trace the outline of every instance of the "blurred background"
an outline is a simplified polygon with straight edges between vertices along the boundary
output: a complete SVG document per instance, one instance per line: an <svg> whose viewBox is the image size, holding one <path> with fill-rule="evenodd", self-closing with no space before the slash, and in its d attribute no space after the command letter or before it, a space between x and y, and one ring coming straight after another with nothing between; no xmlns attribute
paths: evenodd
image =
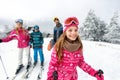
<svg viewBox="0 0 120 80"><path fill-rule="evenodd" d="M45 34L52 34L53 32L53 28L55 25L53 21L54 16L59 18L61 23L63 23L66 18L70 16L76 16L79 20L80 21L79 30L81 38L85 40L99 41L103 41L113 43L120 43L120 34L118 34L120 31L120 4L119 6L120 0L0 0L0 38L5 37L11 30L15 28L15 20L19 18L24 20L24 27L27 28L31 27L34 25L39 25L40 27L41 32L42 32Z"/></svg>

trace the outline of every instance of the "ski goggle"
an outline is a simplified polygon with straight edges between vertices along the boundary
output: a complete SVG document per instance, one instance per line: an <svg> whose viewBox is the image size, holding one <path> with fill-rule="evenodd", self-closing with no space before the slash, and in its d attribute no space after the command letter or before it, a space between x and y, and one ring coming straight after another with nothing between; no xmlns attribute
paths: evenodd
<svg viewBox="0 0 120 80"><path fill-rule="evenodd" d="M70 17L66 19L64 23L65 26L68 26L72 24L79 25L79 22L77 18L75 17Z"/></svg>
<svg viewBox="0 0 120 80"><path fill-rule="evenodd" d="M22 19L18 19L14 22L23 24L23 20Z"/></svg>

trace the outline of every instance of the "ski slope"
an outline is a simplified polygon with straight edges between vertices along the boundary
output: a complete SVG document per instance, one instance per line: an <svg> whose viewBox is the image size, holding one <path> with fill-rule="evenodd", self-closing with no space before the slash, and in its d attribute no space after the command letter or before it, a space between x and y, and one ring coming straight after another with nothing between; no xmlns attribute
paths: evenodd
<svg viewBox="0 0 120 80"><path fill-rule="evenodd" d="M107 43L100 42L84 41L83 40L83 44L84 50L83 48L84 53L84 57L86 62L92 66L96 70L100 68L100 69L104 70L104 72L105 80L120 80L120 45L111 44ZM4 64L7 71L8 76L11 78L14 74L17 67L17 54L18 50L16 46L17 46L17 42L18 41L14 40L7 43L1 43L0 46L0 54L2 58ZM45 58L45 69L43 73L42 80L46 80L47 76L48 66L51 56L51 51L47 51L47 45L50 40L50 38L45 38L43 47L44 45L43 51ZM86 73L82 71L79 67L77 67L78 73L78 80L96 80L96 78L92 77ZM37 76L39 72L39 63L33 71L30 78L26 80L36 80ZM6 80L6 76L3 69L1 62L0 60L0 80ZM21 72L15 80L22 80L21 77L24 72L25 71ZM24 52L24 56L23 61L25 66L26 65L26 61L25 54ZM31 55L33 59L33 51L31 48Z"/></svg>

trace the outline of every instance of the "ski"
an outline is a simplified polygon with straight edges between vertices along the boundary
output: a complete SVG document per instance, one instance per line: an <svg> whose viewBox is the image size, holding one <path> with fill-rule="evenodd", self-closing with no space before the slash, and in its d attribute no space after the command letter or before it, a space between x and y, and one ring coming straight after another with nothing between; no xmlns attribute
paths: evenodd
<svg viewBox="0 0 120 80"><path fill-rule="evenodd" d="M41 65L39 73L37 77L37 80L41 80L42 78L42 73L44 69L43 65L42 67Z"/></svg>
<svg viewBox="0 0 120 80"><path fill-rule="evenodd" d="M26 70L26 71L22 76L23 79L25 79L29 78L32 72L35 67L34 65L33 67L28 70Z"/></svg>
<svg viewBox="0 0 120 80"><path fill-rule="evenodd" d="M12 78L11 80L15 80L15 79L17 76L17 74L15 74Z"/></svg>
<svg viewBox="0 0 120 80"><path fill-rule="evenodd" d="M24 67L18 72L20 73L14 74L14 75L11 80L15 80L18 75L23 71Z"/></svg>

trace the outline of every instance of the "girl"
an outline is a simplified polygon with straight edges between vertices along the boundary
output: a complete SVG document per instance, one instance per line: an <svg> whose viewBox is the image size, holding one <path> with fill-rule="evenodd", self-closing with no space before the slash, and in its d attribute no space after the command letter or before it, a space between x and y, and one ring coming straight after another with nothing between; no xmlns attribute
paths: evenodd
<svg viewBox="0 0 120 80"><path fill-rule="evenodd" d="M97 79L98 80L104 80L104 76L102 75L103 71L101 70L95 71L97 70L95 70L89 65L84 61L83 51L81 50L83 50L83 46L78 33L78 25L79 23L76 17L70 17L66 19L64 23L65 27L64 26L64 31L60 38L59 39L56 43L53 50L51 57L51 61L50 61L48 70L49 70L47 74L48 75L47 80L77 80L78 78L76 67L78 66L85 72L92 76L96 77Z"/></svg>
<svg viewBox="0 0 120 80"><path fill-rule="evenodd" d="M30 34L30 44L33 44L34 54L34 65L35 67L38 61L37 57L38 59L38 52L39 52L41 64L42 67L44 63L43 47L43 42L44 44L43 37L43 36L39 29L39 27L40 26L36 25L35 24L33 32Z"/></svg>
<svg viewBox="0 0 120 80"><path fill-rule="evenodd" d="M15 74L18 74L23 67L24 67L23 64L22 60L23 58L23 50L25 50L26 51L27 61L28 59L27 64L26 70L27 69L30 67L31 61L30 57L29 42L30 40L28 31L26 30L22 27L23 25L23 20L21 19L19 19L15 21L16 23L16 28L13 30L11 32L6 38L0 39L0 42L8 42L14 39L18 40L18 50L19 48L18 57L18 68L16 70Z"/></svg>

